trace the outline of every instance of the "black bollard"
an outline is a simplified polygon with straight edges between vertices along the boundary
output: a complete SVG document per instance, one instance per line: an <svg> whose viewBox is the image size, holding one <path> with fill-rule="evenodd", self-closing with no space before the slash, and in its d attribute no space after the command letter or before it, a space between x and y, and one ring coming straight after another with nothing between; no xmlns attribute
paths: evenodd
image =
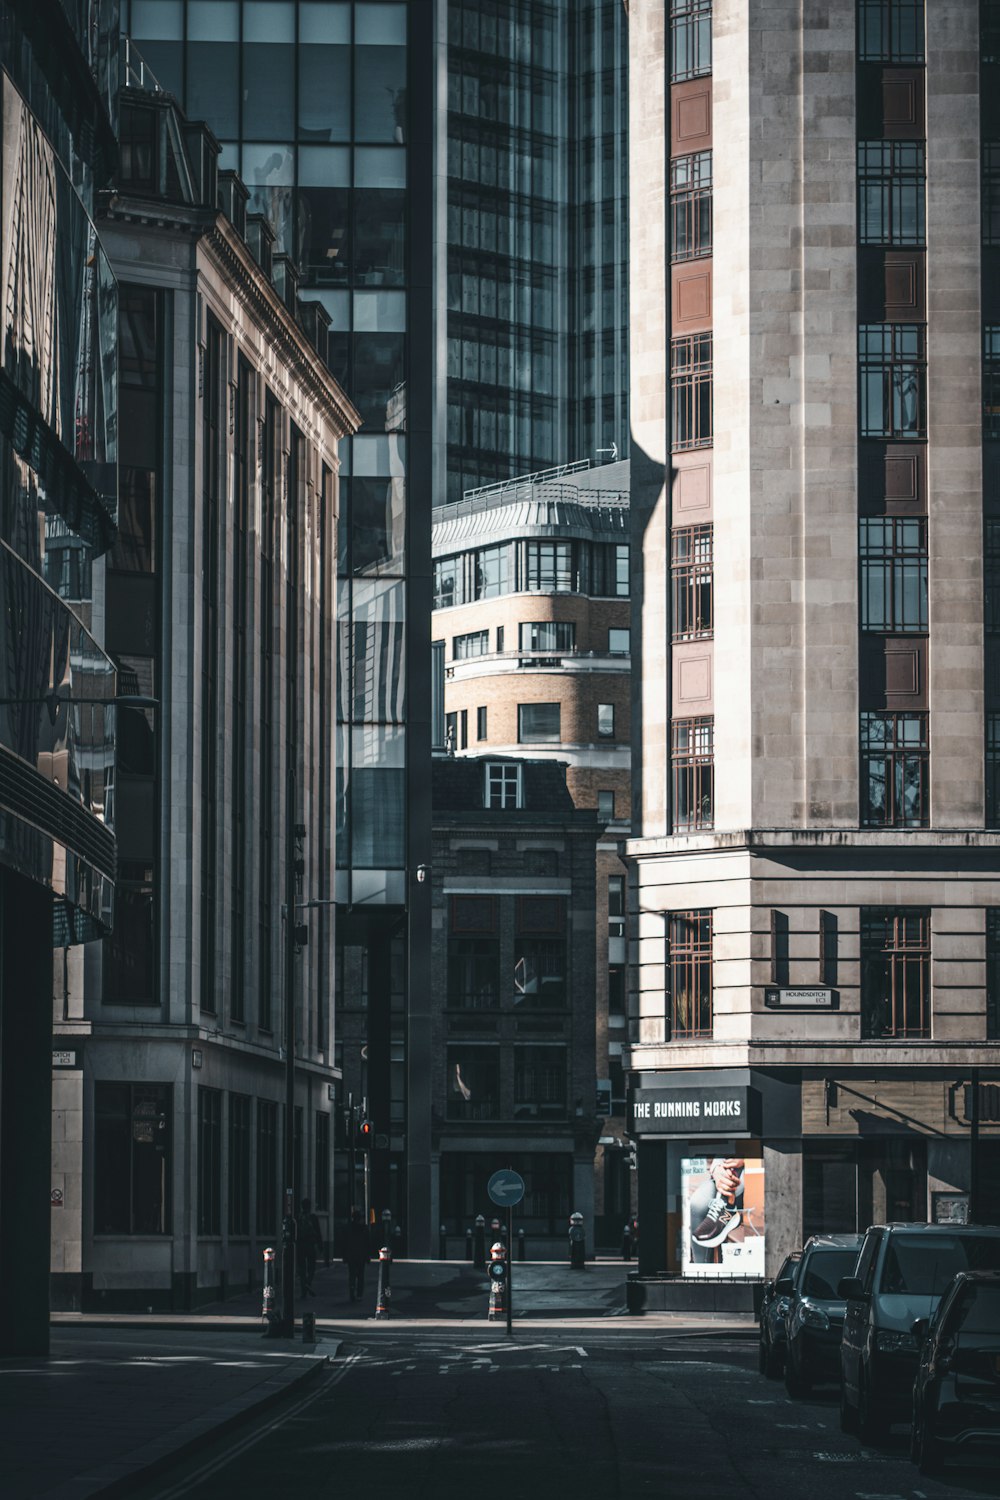
<svg viewBox="0 0 1000 1500"><path fill-rule="evenodd" d="M473 1231L471 1227L468 1227L466 1233L466 1259L471 1263L473 1260Z"/></svg>
<svg viewBox="0 0 1000 1500"><path fill-rule="evenodd" d="M442 1223L439 1228L439 1258L443 1261L447 1261L447 1234L446 1225Z"/></svg>
<svg viewBox="0 0 1000 1500"><path fill-rule="evenodd" d="M585 1234L583 1218L580 1213L575 1212L570 1216L569 1239L570 1261L571 1268L578 1269L585 1269Z"/></svg>
<svg viewBox="0 0 1000 1500"><path fill-rule="evenodd" d="M522 1228L517 1231L518 1249L518 1260L523 1262L526 1258L526 1249L525 1230Z"/></svg>
<svg viewBox="0 0 1000 1500"><path fill-rule="evenodd" d="M475 1222L474 1250L473 1263L477 1269L485 1269L486 1263L486 1245L485 1220L483 1215L477 1215Z"/></svg>
<svg viewBox="0 0 1000 1500"><path fill-rule="evenodd" d="M632 1243L631 1226L630 1222L626 1222L623 1232L622 1245L622 1258L626 1261L630 1261L632 1256Z"/></svg>

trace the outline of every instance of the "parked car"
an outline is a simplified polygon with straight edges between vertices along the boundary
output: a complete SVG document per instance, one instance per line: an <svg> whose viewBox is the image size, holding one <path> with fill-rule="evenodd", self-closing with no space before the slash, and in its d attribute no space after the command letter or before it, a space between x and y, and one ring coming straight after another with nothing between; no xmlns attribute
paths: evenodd
<svg viewBox="0 0 1000 1500"><path fill-rule="evenodd" d="M788 1299L788 1287L794 1283L794 1276L801 1257L801 1251L795 1251L785 1259L775 1279L767 1282L759 1313L759 1370L769 1378L778 1378L782 1372L784 1361L785 1329L785 1315Z"/></svg>
<svg viewBox="0 0 1000 1500"><path fill-rule="evenodd" d="M958 1449L982 1447L1000 1450L1000 1271L966 1272L956 1276L929 1325L921 1318L914 1323L913 1333L922 1343L913 1394L911 1457L923 1474L937 1471Z"/></svg>
<svg viewBox="0 0 1000 1500"><path fill-rule="evenodd" d="M895 1223L868 1229L855 1273L841 1281L838 1291L847 1303L841 1346L841 1426L848 1432L856 1427L867 1441L882 1436L893 1422L909 1418L919 1350L913 1326L918 1319L929 1319L957 1273L971 1270L1000 1269L1000 1228Z"/></svg>
<svg viewBox="0 0 1000 1500"><path fill-rule="evenodd" d="M787 1304L786 1318L785 1384L792 1397L806 1395L815 1383L840 1379L840 1341L845 1315L845 1304L838 1292L839 1281L855 1272L864 1236L856 1234L822 1234L811 1237L804 1247L798 1273Z"/></svg>

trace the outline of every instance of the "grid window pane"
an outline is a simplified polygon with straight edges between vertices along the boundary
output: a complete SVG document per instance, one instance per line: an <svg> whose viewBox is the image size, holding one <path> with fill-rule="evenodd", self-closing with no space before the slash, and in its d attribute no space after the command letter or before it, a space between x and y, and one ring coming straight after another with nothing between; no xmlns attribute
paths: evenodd
<svg viewBox="0 0 1000 1500"><path fill-rule="evenodd" d="M467 1120L495 1120L500 1118L500 1047L463 1044L450 1044L447 1049L448 1088L446 1113L448 1119Z"/></svg>
<svg viewBox="0 0 1000 1500"><path fill-rule="evenodd" d="M514 1045L514 1118L555 1119L563 1118L567 1112L567 1049L563 1045L550 1044L546 1045Z"/></svg>
<svg viewBox="0 0 1000 1500"><path fill-rule="evenodd" d="M861 912L861 1019L863 1039L893 1039L930 1037L930 935L929 912L919 909L864 908Z"/></svg>
<svg viewBox="0 0 1000 1500"><path fill-rule="evenodd" d="M680 832L712 828L714 824L714 773L713 750L714 721L712 717L677 720L672 723L672 757L673 831Z"/></svg>
<svg viewBox="0 0 1000 1500"><path fill-rule="evenodd" d="M671 46L671 81L675 83L710 73L712 65L712 0L671 0L670 11Z"/></svg>
<svg viewBox="0 0 1000 1500"><path fill-rule="evenodd" d="M930 816L928 718L927 713L899 714L883 712L863 712L861 716L861 820L864 827L928 827Z"/></svg>
<svg viewBox="0 0 1000 1500"><path fill-rule="evenodd" d="M675 641L711 636L713 627L713 527L707 525L676 529L672 534L672 637Z"/></svg>
<svg viewBox="0 0 1000 1500"><path fill-rule="evenodd" d="M555 702L518 704L518 739L520 743L557 743L560 738L560 704Z"/></svg>
<svg viewBox="0 0 1000 1500"><path fill-rule="evenodd" d="M489 634L488 629L464 634L453 638L453 659L458 660L481 656L488 654Z"/></svg>
<svg viewBox="0 0 1000 1500"><path fill-rule="evenodd" d="M705 151L675 158L671 163L671 259L675 262L710 255L712 251L712 151Z"/></svg>
<svg viewBox="0 0 1000 1500"><path fill-rule="evenodd" d="M519 808L521 804L521 769L519 765L494 761L486 766L485 806L489 809Z"/></svg>
<svg viewBox="0 0 1000 1500"><path fill-rule="evenodd" d="M920 325L898 324L869 324L859 326L859 388L861 437L874 438L916 438L926 436L926 370L925 329Z"/></svg>
<svg viewBox="0 0 1000 1500"><path fill-rule="evenodd" d="M861 576L861 629L897 633L926 631L928 627L928 568L926 520L919 518L861 518L859 525L859 553Z"/></svg>
<svg viewBox="0 0 1000 1500"><path fill-rule="evenodd" d="M988 440L1000 440L1000 325L987 325L984 329L983 364L983 436Z"/></svg>
<svg viewBox="0 0 1000 1500"><path fill-rule="evenodd" d="M1000 1040L1000 908L993 907L986 910L986 1040Z"/></svg>
<svg viewBox="0 0 1000 1500"><path fill-rule="evenodd" d="M858 145L859 243L873 245L922 246L925 242L925 148L921 142L879 141L862 141Z"/></svg>
<svg viewBox="0 0 1000 1500"><path fill-rule="evenodd" d="M866 62L920 63L924 61L924 0L858 0L857 44L859 61Z"/></svg>
<svg viewBox="0 0 1000 1500"><path fill-rule="evenodd" d="M671 411L672 445L676 451L709 446L712 441L712 334L706 333L674 339L671 343Z"/></svg>
<svg viewBox="0 0 1000 1500"><path fill-rule="evenodd" d="M713 1027L712 950L712 915L708 910L669 914L667 935L669 980L670 1034L673 1039L711 1036Z"/></svg>

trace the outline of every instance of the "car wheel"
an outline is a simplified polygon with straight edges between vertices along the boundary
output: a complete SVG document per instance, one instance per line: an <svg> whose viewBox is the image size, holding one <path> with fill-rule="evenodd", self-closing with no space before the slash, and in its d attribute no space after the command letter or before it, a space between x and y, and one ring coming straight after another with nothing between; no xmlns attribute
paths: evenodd
<svg viewBox="0 0 1000 1500"><path fill-rule="evenodd" d="M806 1396L810 1389L808 1381L803 1378L800 1367L792 1354L791 1345L786 1352L785 1367L785 1385L787 1393L793 1400Z"/></svg>
<svg viewBox="0 0 1000 1500"><path fill-rule="evenodd" d="M867 1376L862 1371L859 1377L858 1431L862 1440L869 1443L876 1442L885 1437L888 1425L883 1412L876 1404L870 1393Z"/></svg>
<svg viewBox="0 0 1000 1500"><path fill-rule="evenodd" d="M842 1380L840 1392L840 1404L839 1411L841 1432L854 1433L857 1429L857 1410L848 1402L845 1385Z"/></svg>
<svg viewBox="0 0 1000 1500"><path fill-rule="evenodd" d="M918 1469L922 1475L931 1475L940 1471L945 1463L940 1442L934 1437L932 1425L925 1414L919 1425L917 1440Z"/></svg>
<svg viewBox="0 0 1000 1500"><path fill-rule="evenodd" d="M767 1378L776 1380L781 1377L785 1362L781 1346L775 1347L771 1342L768 1347L767 1363L764 1372Z"/></svg>

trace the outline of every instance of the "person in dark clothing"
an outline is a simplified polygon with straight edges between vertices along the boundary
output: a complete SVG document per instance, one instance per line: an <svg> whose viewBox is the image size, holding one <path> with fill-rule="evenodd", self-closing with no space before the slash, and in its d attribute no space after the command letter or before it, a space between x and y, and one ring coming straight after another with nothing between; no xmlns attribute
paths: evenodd
<svg viewBox="0 0 1000 1500"><path fill-rule="evenodd" d="M302 1298L315 1295L313 1284L316 1269L318 1253L322 1243L322 1232L317 1215L311 1210L311 1200L305 1197L301 1202L301 1210L297 1220L296 1231L296 1258Z"/></svg>
<svg viewBox="0 0 1000 1500"><path fill-rule="evenodd" d="M351 1211L350 1219L346 1229L344 1257L348 1267L350 1301L355 1302L364 1295L365 1268L370 1258L368 1231L359 1209L355 1207Z"/></svg>

